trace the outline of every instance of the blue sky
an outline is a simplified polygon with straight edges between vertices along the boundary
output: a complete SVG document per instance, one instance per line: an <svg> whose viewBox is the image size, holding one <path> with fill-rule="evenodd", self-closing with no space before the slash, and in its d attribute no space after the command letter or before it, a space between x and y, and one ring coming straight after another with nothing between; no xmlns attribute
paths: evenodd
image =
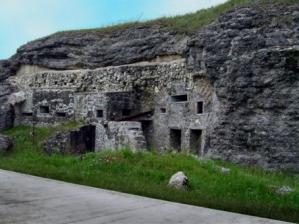
<svg viewBox="0 0 299 224"><path fill-rule="evenodd" d="M160 17L187 13L196 11L203 8L207 8L224 2L227 0L0 0L0 59L4 59L13 55L18 47L27 42L50 34L59 31L64 30L100 27L129 21L146 20Z"/></svg>

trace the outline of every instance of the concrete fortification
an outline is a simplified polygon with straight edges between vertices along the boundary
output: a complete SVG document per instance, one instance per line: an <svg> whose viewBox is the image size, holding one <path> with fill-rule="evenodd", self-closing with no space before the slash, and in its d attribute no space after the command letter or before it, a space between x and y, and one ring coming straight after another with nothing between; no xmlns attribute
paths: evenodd
<svg viewBox="0 0 299 224"><path fill-rule="evenodd" d="M209 157L247 164L256 164L265 168L299 171L299 19L299 5L291 6L243 7L227 12L210 25L200 30L187 34L169 30L158 25L143 25L104 32L90 31L79 31L59 33L29 43L21 47L13 57L0 63L0 130L21 124L29 124L46 125L74 120L83 122L86 126L68 133L60 132L50 138L45 145L45 152L50 153L56 151L63 152L82 153L86 150L99 151L107 149L118 149L128 146L134 150L147 150L156 149L162 152L171 149L181 152L185 151L204 157Z"/></svg>

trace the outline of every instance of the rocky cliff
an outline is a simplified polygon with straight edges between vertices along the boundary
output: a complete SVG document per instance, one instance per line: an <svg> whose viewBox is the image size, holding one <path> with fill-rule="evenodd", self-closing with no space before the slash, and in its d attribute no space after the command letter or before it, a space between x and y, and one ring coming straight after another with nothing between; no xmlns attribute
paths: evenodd
<svg viewBox="0 0 299 224"><path fill-rule="evenodd" d="M55 69L70 69L97 68L107 66L128 64L141 61L145 61L154 59L158 56L182 55L185 49L188 37L162 28L158 25L138 25L134 26L110 31L93 30L79 31L61 32L29 43L19 48L17 52L10 61L17 62L11 65L14 67L18 64L35 65Z"/></svg>
<svg viewBox="0 0 299 224"><path fill-rule="evenodd" d="M0 99L1 103L0 130L10 126L13 113L9 106L5 103L8 95L13 91L5 80L8 76L16 74L21 65L33 65L58 70L88 68L96 68L106 66L127 64L144 61L149 61L167 57L186 57L189 69L203 74L211 81L219 102L217 109L218 122L208 136L206 140L208 147L207 154L217 158L252 164L258 164L264 167L290 169L299 171L299 44L299 5L291 6L271 6L263 7L259 6L243 7L227 12L210 25L192 34L184 35L161 27L157 25L142 25L109 32L87 31L79 31L58 33L29 43L21 47L16 54L9 60L0 62Z"/></svg>
<svg viewBox="0 0 299 224"><path fill-rule="evenodd" d="M188 45L188 61L190 69L203 70L206 75L213 83L216 93L221 105L218 114L218 122L210 137L210 154L214 157L270 167L276 167L299 170L299 46L299 5L285 8L277 7L270 7L264 8L260 7L242 8L229 12L219 18L218 22L199 32Z"/></svg>

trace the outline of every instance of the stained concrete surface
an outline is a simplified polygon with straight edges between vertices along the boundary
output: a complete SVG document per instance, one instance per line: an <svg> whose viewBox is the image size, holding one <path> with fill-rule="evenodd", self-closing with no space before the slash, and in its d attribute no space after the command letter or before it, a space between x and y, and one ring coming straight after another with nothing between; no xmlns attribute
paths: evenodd
<svg viewBox="0 0 299 224"><path fill-rule="evenodd" d="M57 181L8 171L0 170L0 224L80 224L78 223L91 224L118 223L125 224L167 223L226 224L238 223L251 224L278 224L283 222L238 214L170 202L137 196L100 189Z"/></svg>

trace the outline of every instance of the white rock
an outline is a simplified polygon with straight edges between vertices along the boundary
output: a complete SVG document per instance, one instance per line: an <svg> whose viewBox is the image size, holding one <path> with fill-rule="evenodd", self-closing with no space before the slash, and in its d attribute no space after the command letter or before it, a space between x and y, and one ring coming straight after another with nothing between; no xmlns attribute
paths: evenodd
<svg viewBox="0 0 299 224"><path fill-rule="evenodd" d="M169 181L168 186L178 189L184 189L188 188L189 184L189 181L187 176L181 171L178 172L173 175L172 176Z"/></svg>
<svg viewBox="0 0 299 224"><path fill-rule="evenodd" d="M292 187L286 186L282 186L282 187L277 189L276 192L278 194L282 195L286 195L291 193L294 192L294 189L290 188Z"/></svg>
<svg viewBox="0 0 299 224"><path fill-rule="evenodd" d="M221 167L220 169L221 173L226 174L224 175L228 175L230 173L230 169L229 168Z"/></svg>

